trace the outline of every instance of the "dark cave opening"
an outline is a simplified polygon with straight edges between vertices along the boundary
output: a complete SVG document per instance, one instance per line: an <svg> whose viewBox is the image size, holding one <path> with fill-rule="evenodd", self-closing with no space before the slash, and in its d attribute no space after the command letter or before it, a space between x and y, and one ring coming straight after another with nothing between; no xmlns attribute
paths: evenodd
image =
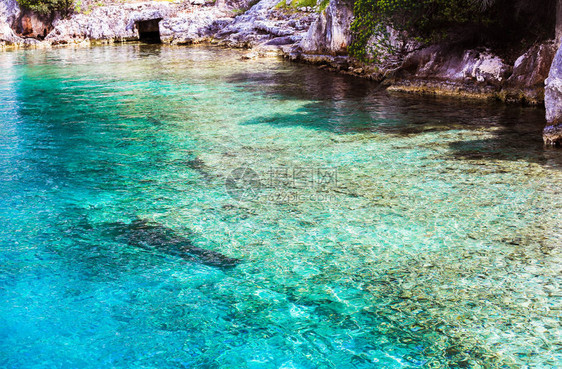
<svg viewBox="0 0 562 369"><path fill-rule="evenodd" d="M154 19L139 21L135 22L137 27L139 35L139 40L146 43L161 43L159 27L159 22L163 19L159 18L158 19Z"/></svg>

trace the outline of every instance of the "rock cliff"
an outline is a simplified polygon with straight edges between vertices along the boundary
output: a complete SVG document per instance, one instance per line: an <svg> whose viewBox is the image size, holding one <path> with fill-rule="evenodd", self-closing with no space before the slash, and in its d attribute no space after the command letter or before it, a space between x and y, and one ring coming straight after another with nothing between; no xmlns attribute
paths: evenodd
<svg viewBox="0 0 562 369"><path fill-rule="evenodd" d="M155 19L161 20L165 18L170 18L176 16L180 10L178 4L158 2L150 2L146 3L137 3L107 6L95 8L90 14L76 14L68 19L60 19L54 22L54 29L47 36L44 40L52 44L59 44L78 43L90 41L106 41L110 42L132 40L138 39L139 37L137 22Z"/></svg>
<svg viewBox="0 0 562 369"><path fill-rule="evenodd" d="M12 27L21 12L18 4L16 0L2 0L0 3L0 48L7 45L15 44L19 44L24 42L24 40L16 35Z"/></svg>
<svg viewBox="0 0 562 369"><path fill-rule="evenodd" d="M346 55L351 36L350 26L353 16L353 12L350 4L340 0L332 0L324 11L320 12L314 22L312 23L305 36L300 43L300 50L303 54L316 55Z"/></svg>
<svg viewBox="0 0 562 369"><path fill-rule="evenodd" d="M562 39L562 0L558 0L556 10L557 14L556 25L556 41L555 45L560 45L558 50L551 65L548 77L545 82L545 103L547 124L543 132L543 138L546 145L557 146L562 146L562 47L561 43Z"/></svg>
<svg viewBox="0 0 562 369"><path fill-rule="evenodd" d="M547 125L545 128L543 136L544 138L545 144L558 146L562 145L562 46L556 54L548 77L545 83L545 101Z"/></svg>
<svg viewBox="0 0 562 369"><path fill-rule="evenodd" d="M278 8L279 0L262 0L244 10L236 6L247 6L247 1L240 0L217 1L213 3L197 0L189 2L153 2L110 4L93 8L88 14L76 13L67 19L54 17L49 25L49 32L45 32L46 27L30 27L28 34L35 37L39 34L32 29L38 28L45 34L38 39L26 37L20 29L18 37L16 23L21 21L20 10L15 0L0 0L0 38L2 46L27 46L31 44L38 46L48 46L64 44L85 44L93 42L122 42L142 38L139 28L141 22L155 21L160 42L174 44L185 44L212 41L231 47L257 48L261 50L287 50L302 40L317 15L310 10L298 11Z"/></svg>

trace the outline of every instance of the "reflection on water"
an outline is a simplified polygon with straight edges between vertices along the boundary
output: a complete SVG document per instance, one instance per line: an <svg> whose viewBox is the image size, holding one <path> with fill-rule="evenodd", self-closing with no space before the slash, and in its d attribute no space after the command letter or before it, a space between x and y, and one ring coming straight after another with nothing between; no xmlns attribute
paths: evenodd
<svg viewBox="0 0 562 369"><path fill-rule="evenodd" d="M562 242L562 151L542 148L543 110L388 94L375 84L273 59L241 61L237 52L219 49L129 45L76 49L16 52L0 54L0 128L3 139L0 143L0 241L0 367L282 367L286 368L363 367L554 367L560 365L560 246ZM260 177L263 187L241 202L230 196L224 180L238 168L249 168ZM295 181L295 173L317 173L330 169L338 178L328 186ZM270 174L285 174L279 186L267 186ZM228 268L204 258L210 255L216 260L241 260ZM230 183L242 192L257 181Z"/></svg>

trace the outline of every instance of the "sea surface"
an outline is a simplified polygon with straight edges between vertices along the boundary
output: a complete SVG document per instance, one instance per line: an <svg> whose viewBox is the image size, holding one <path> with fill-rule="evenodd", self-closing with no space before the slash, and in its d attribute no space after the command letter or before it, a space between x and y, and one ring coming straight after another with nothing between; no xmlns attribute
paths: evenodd
<svg viewBox="0 0 562 369"><path fill-rule="evenodd" d="M374 83L272 58L241 60L241 52L216 48L129 44L125 45L0 52L0 367L5 368L512 368L553 368L562 366L562 256L562 150L543 148L544 110L481 102L390 94ZM237 259L232 266L221 261Z"/></svg>

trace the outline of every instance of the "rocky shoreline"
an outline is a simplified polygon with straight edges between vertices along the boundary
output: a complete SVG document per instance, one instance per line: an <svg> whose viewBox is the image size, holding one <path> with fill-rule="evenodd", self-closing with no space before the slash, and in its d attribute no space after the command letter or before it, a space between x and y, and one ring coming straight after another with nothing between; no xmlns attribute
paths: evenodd
<svg viewBox="0 0 562 369"><path fill-rule="evenodd" d="M488 99L532 105L541 105L546 102L547 127L544 136L546 145L562 145L562 55L557 55L558 63L553 63L559 43L554 40L534 45L513 62L507 62L487 49L464 50L445 45L418 47L414 45L398 45L407 52L399 61L391 58L380 64L361 63L349 57L346 50L351 39L350 26L353 17L352 4L343 0L331 0L323 10L320 4L313 8L292 7L277 0L219 0L212 2L197 0L171 2L107 3L82 13L77 12L65 20L58 16L45 17L20 9L16 0L0 0L0 49L28 47L42 48L60 45L84 45L144 40L154 37L161 43L176 45L211 43L228 47L249 49L244 58L252 58L275 53L291 60L319 65L325 68L382 82L391 90L410 93L447 95L465 98Z"/></svg>

